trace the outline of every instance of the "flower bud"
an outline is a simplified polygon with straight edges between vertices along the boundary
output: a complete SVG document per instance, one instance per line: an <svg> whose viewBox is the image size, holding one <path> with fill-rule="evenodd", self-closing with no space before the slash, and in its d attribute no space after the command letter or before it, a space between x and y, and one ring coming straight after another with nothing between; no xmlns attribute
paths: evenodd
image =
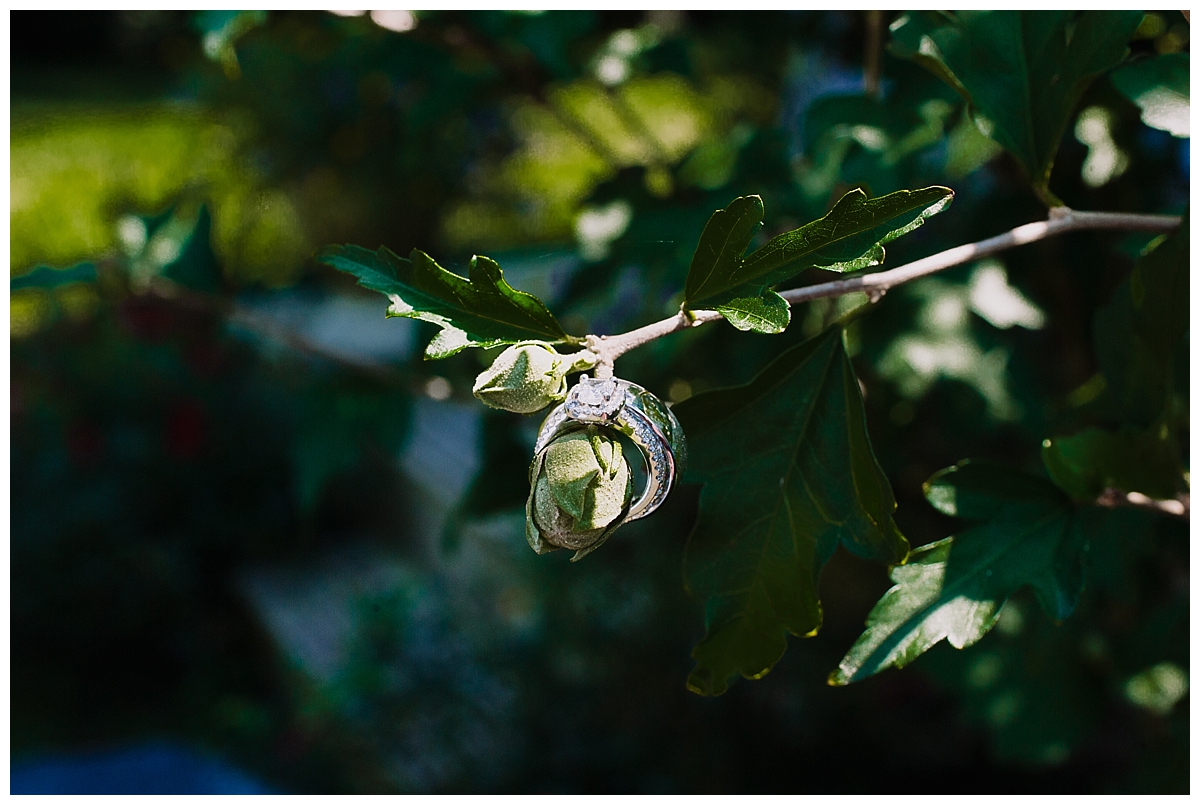
<svg viewBox="0 0 1200 805"><path fill-rule="evenodd" d="M608 432L593 425L557 438L534 461L530 471L532 487L527 505L527 539L538 554L561 548L577 550L572 562L599 547L622 521L629 509L633 493L632 477L620 443Z"/></svg>
<svg viewBox="0 0 1200 805"><path fill-rule="evenodd" d="M567 391L566 374L575 368L574 356L563 356L546 344L539 342L527 342L509 347L496 358L488 369L478 375L472 391L475 396L489 406L523 414L534 413L550 404L564 399Z"/></svg>

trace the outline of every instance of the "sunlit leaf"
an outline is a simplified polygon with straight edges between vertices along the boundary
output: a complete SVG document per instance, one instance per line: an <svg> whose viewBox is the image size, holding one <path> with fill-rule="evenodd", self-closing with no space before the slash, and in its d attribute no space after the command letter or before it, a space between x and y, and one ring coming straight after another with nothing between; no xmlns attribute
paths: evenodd
<svg viewBox="0 0 1200 805"><path fill-rule="evenodd" d="M983 116L991 127L990 136L1012 153L1028 172L1036 192L1052 207L1060 202L1049 192L1048 181L1059 143L1080 98L1093 79L1120 63L1127 53L1127 43L1143 18L1141 11L1038 11L961 11L952 16L908 14L892 25L893 52L913 59L930 68L965 96L977 114Z"/></svg>
<svg viewBox="0 0 1200 805"><path fill-rule="evenodd" d="M427 359L446 358L468 347L489 347L529 340L540 340L553 343L580 342L565 333L554 317L538 298L512 288L504 279L501 268L488 257L472 257L467 280L444 269L425 253L414 249L409 259L402 259L384 247L375 252L356 246L327 246L318 253L317 260L356 277L360 285L384 294L392 301L386 315L413 318L434 323L443 328L428 346L425 353Z"/></svg>
<svg viewBox="0 0 1200 805"><path fill-rule="evenodd" d="M859 386L843 346L840 326L783 353L747 385L701 394L674 407L688 435L690 448L689 478L705 483L700 500L700 513L685 554L685 578L691 594L705 606L706 636L693 652L696 665L687 682L690 690L706 695L723 694L734 675L757 678L767 673L786 651L786 635L812 635L820 628L822 618L817 586L820 571L840 543L857 555L885 562L901 561L908 546L891 517L895 504L890 485L877 464L867 436Z"/></svg>
<svg viewBox="0 0 1200 805"><path fill-rule="evenodd" d="M775 237L745 260L740 275L743 282L765 280L765 284L779 283L811 265L835 272L850 272L882 263L885 255L884 245L918 228L930 217L946 209L953 198L953 191L944 187L931 187L913 191L903 190L870 199L862 190L852 190L840 199L831 211L822 218L796 230Z"/></svg>
<svg viewBox="0 0 1200 805"><path fill-rule="evenodd" d="M830 684L842 685L863 679L889 667L904 667L943 639L960 649L974 644L993 627L1007 598L1021 587L1032 586L1046 612L1059 621L1072 613L1083 585L1083 547L1087 537L1065 502L1040 501L1007 505L990 521L957 535L914 550L908 563L892 570L894 584L868 615L866 630L830 677Z"/></svg>
<svg viewBox="0 0 1200 805"><path fill-rule="evenodd" d="M718 312L737 329L773 334L783 332L790 322L790 307L786 300L770 289L764 289L759 296L735 298L717 307Z"/></svg>
<svg viewBox="0 0 1200 805"><path fill-rule="evenodd" d="M724 209L714 212L705 227L694 254L685 285L685 297L689 302L711 297L739 284L729 279L736 276L743 262L742 258L754 235L762 225L764 207L760 196L747 196L735 199Z"/></svg>
<svg viewBox="0 0 1200 805"><path fill-rule="evenodd" d="M862 190L854 189L841 198L830 212L818 220L774 238L746 258L741 257L762 222L763 208L758 196L741 197L713 215L700 240L685 287L685 306L689 309L719 309L734 299L761 297L762 289L790 278L813 266L846 273L882 263L885 244L917 228L929 217L947 208L954 192L941 186L914 191L901 191L870 199Z"/></svg>
<svg viewBox="0 0 1200 805"><path fill-rule="evenodd" d="M1115 87L1142 110L1142 120L1146 125L1169 132L1178 137L1190 137L1190 56L1185 53L1168 53L1123 66L1111 73L1111 79Z"/></svg>

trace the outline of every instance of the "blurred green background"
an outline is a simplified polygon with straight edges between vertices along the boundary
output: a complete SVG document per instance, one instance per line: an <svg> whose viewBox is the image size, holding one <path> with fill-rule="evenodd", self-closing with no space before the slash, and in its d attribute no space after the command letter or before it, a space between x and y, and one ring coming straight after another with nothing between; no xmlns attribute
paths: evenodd
<svg viewBox="0 0 1200 805"><path fill-rule="evenodd" d="M292 792L1179 792L1188 790L1188 526L1136 511L1117 512L1139 548L1097 572L1077 615L1059 627L1019 594L998 629L966 653L941 645L911 667L838 690L824 684L888 582L885 569L839 553L821 579L826 625L817 638L796 640L771 674L710 701L683 688L702 619L681 585L680 561L698 495L684 485L655 516L626 527L583 563L533 555L523 537L526 468L539 419L488 410L469 395L473 379L493 355L471 350L439 363L420 360L434 326L384 316L386 302L310 258L328 242L423 250L460 273L476 251L497 259L513 286L543 297L569 332L617 333L670 315L707 216L740 194L761 194L772 234L816 218L852 186L876 194L943 183L958 193L952 208L889 249L892 266L1045 216L1014 161L970 121L958 96L934 76L886 50L894 12L140 12L11 13L11 737L14 768L157 741L232 765L269 790ZM1095 371L1090 322L1151 236L1092 232L1051 239L896 289L850 332L875 450L900 502L896 521L915 546L952 534L956 524L923 501L921 482L967 456L1038 468L1041 438L1085 420ZM1050 186L1070 207L1180 214L1191 190L1186 103L1146 117L1109 76L1092 84L1064 138ZM618 372L671 400L748 379L782 348L816 332L852 299L799 306L787 334L767 337L716 324L659 340L623 358ZM1134 57L1187 63L1189 25L1178 12L1148 13L1131 46Z"/></svg>

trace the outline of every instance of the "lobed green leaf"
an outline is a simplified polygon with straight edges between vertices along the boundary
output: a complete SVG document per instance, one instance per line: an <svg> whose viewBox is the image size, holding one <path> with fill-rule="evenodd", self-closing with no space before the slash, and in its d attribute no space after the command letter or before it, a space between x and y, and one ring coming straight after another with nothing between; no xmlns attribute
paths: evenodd
<svg viewBox="0 0 1200 805"><path fill-rule="evenodd" d="M766 674L786 651L786 634L812 636L822 624L817 582L821 570L840 543L859 556L886 562L902 561L908 545L892 519L895 502L889 483L876 462L867 436L861 393L843 345L840 325L783 353L747 385L697 395L674 407L689 437L691 479L703 482L699 515L685 552L684 571L688 589L705 607L706 635L692 654L697 663L686 685L701 695L718 695L726 691L730 677L758 678Z"/></svg>
<svg viewBox="0 0 1200 805"><path fill-rule="evenodd" d="M843 685L858 681L889 667L902 668L943 639L959 650L975 643L994 626L1007 597L1026 585L1033 588L1044 609L1058 621L1072 613L1083 587L1083 554L1087 535L1068 503L1041 499L1005 505L987 522L955 536L914 550L908 563L892 569L893 586L868 614L867 627L829 679L830 684Z"/></svg>
<svg viewBox="0 0 1200 805"><path fill-rule="evenodd" d="M845 194L824 217L797 229L775 237L745 260L742 275L774 285L811 266L838 272L849 272L880 264L885 257L884 245L920 227L926 219L946 209L953 199L953 190L935 186L914 191L902 190L872 199L858 188Z"/></svg>
<svg viewBox="0 0 1200 805"><path fill-rule="evenodd" d="M353 245L335 245L319 250L318 261L356 277L361 286L385 294L391 302L387 312L388 317L409 317L437 324L442 329L426 348L426 359L446 358L468 347L485 348L534 340L556 343L581 343L580 339L568 336L538 297L514 289L504 280L502 270L493 260L479 255L471 258L467 280L444 269L425 253L414 249L407 260L382 247L376 252Z"/></svg>
<svg viewBox="0 0 1200 805"><path fill-rule="evenodd" d="M1049 176L1061 138L1084 91L1095 78L1124 60L1128 41L1144 17L1141 11L1055 11L961 11L953 15L909 14L892 24L893 52L923 64L961 93L992 130L988 133L1020 162L1029 176L1036 192L1052 207L1061 204L1048 189Z"/></svg>
<svg viewBox="0 0 1200 805"><path fill-rule="evenodd" d="M885 255L884 245L922 225L926 219L949 206L954 192L941 186L912 191L904 190L871 199L859 188L846 193L823 218L774 238L746 258L741 257L762 222L763 206L758 196L741 197L713 215L701 237L685 286L685 309L730 310L736 327L764 332L780 332L789 322L781 315L782 307L763 290L814 266L837 272L855 271L882 263ZM758 320L768 313L765 325Z"/></svg>

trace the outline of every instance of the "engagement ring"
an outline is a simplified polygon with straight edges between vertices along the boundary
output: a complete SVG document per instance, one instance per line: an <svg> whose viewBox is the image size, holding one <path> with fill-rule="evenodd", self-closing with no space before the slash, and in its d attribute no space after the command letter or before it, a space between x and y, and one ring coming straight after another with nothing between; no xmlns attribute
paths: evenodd
<svg viewBox="0 0 1200 805"><path fill-rule="evenodd" d="M686 442L679 421L658 398L638 385L616 378L597 379L581 375L579 383L571 388L565 401L550 412L540 429L535 447L535 455L539 455L559 436L590 425L598 425L610 428L626 436L639 448L644 460L647 476L646 488L631 506L622 523L626 523L647 516L660 506L686 462Z"/></svg>

